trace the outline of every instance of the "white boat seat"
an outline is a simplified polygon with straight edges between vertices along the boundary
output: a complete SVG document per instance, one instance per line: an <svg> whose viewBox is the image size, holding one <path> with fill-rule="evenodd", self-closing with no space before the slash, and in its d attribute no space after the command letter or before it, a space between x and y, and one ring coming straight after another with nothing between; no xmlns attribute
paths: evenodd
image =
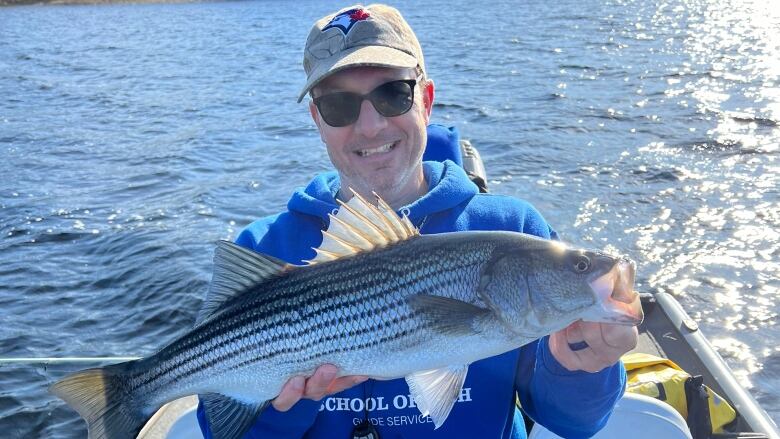
<svg viewBox="0 0 780 439"><path fill-rule="evenodd" d="M154 414L146 425L140 432L136 439L194 439L203 437L201 433L197 418L196 410L198 405L198 400L197 396L194 395L175 400L166 404Z"/></svg>
<svg viewBox="0 0 780 439"><path fill-rule="evenodd" d="M174 423L168 433L167 438L188 438L195 439L203 437L197 419L196 408L193 408L183 414L178 421Z"/></svg>
<svg viewBox="0 0 780 439"><path fill-rule="evenodd" d="M627 392L617 404L615 409L605 427L591 439L621 439L625 438L638 439L692 439L690 432L684 419L677 411L667 404L654 398ZM537 423L533 428L528 439L562 439Z"/></svg>

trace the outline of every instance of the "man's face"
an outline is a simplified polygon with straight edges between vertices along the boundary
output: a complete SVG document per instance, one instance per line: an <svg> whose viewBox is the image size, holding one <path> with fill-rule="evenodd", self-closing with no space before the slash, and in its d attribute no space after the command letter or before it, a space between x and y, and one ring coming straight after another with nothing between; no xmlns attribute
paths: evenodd
<svg viewBox="0 0 780 439"><path fill-rule="evenodd" d="M342 127L334 127L327 124L314 104L310 103L310 110L331 160L341 177L342 197L349 197L347 190L351 188L368 197L373 190L394 207L399 207L416 199L427 190L423 176L421 160L427 139L426 128L429 120L433 98L433 82L429 81L423 84L417 84L414 90L414 103L409 111L399 116L389 117L381 116L368 99L361 102L359 118L352 124ZM313 91L314 97L343 91L365 94L388 82L403 79L416 79L415 70L367 67L356 67L339 72L322 81Z"/></svg>

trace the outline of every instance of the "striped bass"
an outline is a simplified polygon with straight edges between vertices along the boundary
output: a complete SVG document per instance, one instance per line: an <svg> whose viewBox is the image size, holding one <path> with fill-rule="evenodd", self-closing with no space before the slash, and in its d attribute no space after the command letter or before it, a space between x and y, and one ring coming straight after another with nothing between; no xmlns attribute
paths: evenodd
<svg viewBox="0 0 780 439"><path fill-rule="evenodd" d="M400 217L378 197L375 205L356 195L331 218L316 257L305 266L294 266L225 241L217 244L210 292L194 328L148 358L77 372L52 385L49 389L76 410L88 422L89 438L134 438L150 416L166 402L199 393L215 438L240 438L291 377L310 374L325 362L338 366L341 375L363 375L378 379L405 378L420 413L430 416L437 428L442 425L459 395L470 363L514 349L580 320L637 325L643 317L638 295L633 291L634 263L599 252L567 248L561 243L514 232L488 231L420 235L406 217Z"/></svg>

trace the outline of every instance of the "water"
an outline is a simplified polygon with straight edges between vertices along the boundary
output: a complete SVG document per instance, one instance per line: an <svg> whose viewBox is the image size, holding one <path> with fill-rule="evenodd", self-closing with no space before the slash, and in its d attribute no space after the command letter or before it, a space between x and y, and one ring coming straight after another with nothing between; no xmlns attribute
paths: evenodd
<svg viewBox="0 0 780 439"><path fill-rule="evenodd" d="M8 7L0 12L0 357L146 355L191 326L208 283L214 241L231 238L252 219L283 209L290 191L330 165L305 105L294 102L304 79L300 63L302 45L313 20L341 6L327 1L269 1L200 4ZM780 297L780 203L778 195L780 126L780 8L758 0L690 1L500 1L483 8L464 0L426 2L425 8L410 0L396 3L419 34L437 90L433 121L457 126L482 152L494 192L518 196L533 202L570 243L626 252L639 263L638 289L672 292L693 316L740 379L776 421L780 421L780 357L777 301ZM76 366L3 366L0 370L0 429L5 437L85 437L84 423L44 390L48 384Z"/></svg>

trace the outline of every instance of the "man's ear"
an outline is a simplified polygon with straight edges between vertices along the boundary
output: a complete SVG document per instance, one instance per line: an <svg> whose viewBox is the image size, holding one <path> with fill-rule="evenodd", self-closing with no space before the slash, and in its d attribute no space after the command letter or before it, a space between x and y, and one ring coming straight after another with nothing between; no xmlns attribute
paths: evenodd
<svg viewBox="0 0 780 439"><path fill-rule="evenodd" d="M422 97L426 118L426 123L430 118L432 111L433 104L435 95L435 88L434 83L432 79L426 79L425 83L422 88Z"/></svg>

